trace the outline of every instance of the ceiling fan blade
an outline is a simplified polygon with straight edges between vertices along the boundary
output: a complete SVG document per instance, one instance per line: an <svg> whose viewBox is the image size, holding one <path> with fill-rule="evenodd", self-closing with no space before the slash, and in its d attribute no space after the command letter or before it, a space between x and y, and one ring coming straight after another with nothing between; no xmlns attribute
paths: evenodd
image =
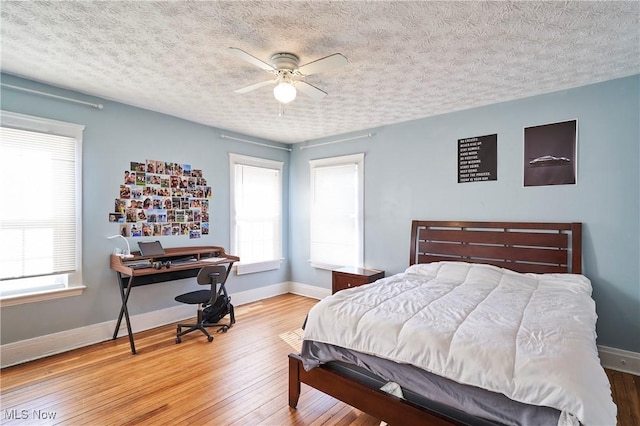
<svg viewBox="0 0 640 426"><path fill-rule="evenodd" d="M229 47L229 51L236 56L241 59L245 60L245 61L254 65L266 71L275 71L275 68L271 65L242 50L234 47Z"/></svg>
<svg viewBox="0 0 640 426"><path fill-rule="evenodd" d="M346 57L339 53L334 54L306 64L299 67L297 71L304 75L310 75L324 71L344 66L349 62Z"/></svg>
<svg viewBox="0 0 640 426"><path fill-rule="evenodd" d="M327 96L327 93L320 89L310 84L303 81L297 81L295 85L297 89L306 95L311 97L317 100L319 100Z"/></svg>
<svg viewBox="0 0 640 426"><path fill-rule="evenodd" d="M264 86L270 85L274 84L277 80L269 80L267 81L259 82L243 88L238 89L233 92L237 93L246 93Z"/></svg>

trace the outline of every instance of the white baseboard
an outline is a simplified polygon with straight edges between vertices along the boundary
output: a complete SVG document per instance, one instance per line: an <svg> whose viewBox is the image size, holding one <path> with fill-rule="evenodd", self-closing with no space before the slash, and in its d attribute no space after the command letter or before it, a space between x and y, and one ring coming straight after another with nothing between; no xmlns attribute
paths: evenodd
<svg viewBox="0 0 640 426"><path fill-rule="evenodd" d="M250 303L279 295L289 293L289 282L284 282L241 292L231 293L229 294L233 305L236 306L244 305Z"/></svg>
<svg viewBox="0 0 640 426"><path fill-rule="evenodd" d="M82 347L112 339L117 320L113 320L96 324L7 344L0 346L0 368L18 364L53 355ZM131 326L134 333L191 318L195 316L194 307L189 305L180 305L160 310L131 316ZM117 337L127 336L126 324L123 317Z"/></svg>
<svg viewBox="0 0 640 426"><path fill-rule="evenodd" d="M633 352L604 346L598 346L599 356L603 367L622 372L633 374L640 377L640 353Z"/></svg>
<svg viewBox="0 0 640 426"><path fill-rule="evenodd" d="M0 346L0 368L6 367L53 355L111 339L116 325L116 320L100 323L3 345ZM324 289L314 286L289 282L276 284L242 292L229 293L235 307L290 292L296 294L316 299L320 299L331 293L329 289ZM159 310L131 316L132 329L134 333L195 317L195 310L193 305L178 305ZM118 333L118 337L127 335L126 324L123 318Z"/></svg>
<svg viewBox="0 0 640 426"><path fill-rule="evenodd" d="M293 282L289 282L289 288L288 292L294 294L316 299L320 300L327 296L331 295L331 289L327 288L323 288L306 284L299 283Z"/></svg>

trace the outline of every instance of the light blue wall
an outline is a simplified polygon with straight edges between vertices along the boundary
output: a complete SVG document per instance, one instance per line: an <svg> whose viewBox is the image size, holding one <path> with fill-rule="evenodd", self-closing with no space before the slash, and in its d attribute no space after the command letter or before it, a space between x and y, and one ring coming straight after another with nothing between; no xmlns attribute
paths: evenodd
<svg viewBox="0 0 640 426"><path fill-rule="evenodd" d="M229 278L230 290L243 291L289 280L330 289L331 273L309 267L308 235L309 185L308 160L365 151L365 263L371 267L386 270L388 274L400 272L408 265L411 219L455 220L580 221L584 223L584 273L592 280L598 315L598 344L640 352L640 179L638 166L640 159L640 75L580 88L314 141L315 143L372 132L375 137L302 150L295 146L292 153L221 139L220 130L149 111L89 97L2 74L2 82L105 104L104 111L2 89L2 109L85 125L83 168L84 191L83 266L87 289L83 296L2 308L2 344L116 319L120 304L114 273L108 268L108 256L115 244L105 238L115 233L115 225L106 222L125 168L131 160L166 159L188 163L202 169L213 190L210 236L197 240L175 237L162 239L164 246L203 245L229 246L229 187L228 152L285 161L285 177L290 183L285 195L285 248L287 261L279 271ZM523 127L578 118L578 185L522 188L522 139ZM457 138L498 133L498 181L457 184ZM135 289L129 306L132 315L172 306L174 296L195 286L189 281L156 284Z"/></svg>
<svg viewBox="0 0 640 426"><path fill-rule="evenodd" d="M118 224L108 223L108 213L113 211L124 170L129 169L129 162L153 159L186 163L203 170L203 174L213 191L210 208L210 235L191 240L187 236L150 238L144 240L160 239L165 247L204 245L217 245L229 248L229 152L285 162L283 181L288 182L288 151L267 148L220 138L221 130L197 124L155 112L90 97L3 74L1 82L105 105L102 110L2 88L1 108L10 111L85 125L83 149L83 270L86 291L80 296L2 308L1 340L3 344L116 319L120 308L120 299L115 274L109 267L109 255L118 243L105 237L118 233ZM198 287L193 279L163 283L135 288L129 301L129 313L135 315L175 305L174 296ZM233 293L287 281L289 267L286 261L278 271L229 277L228 288ZM288 252L287 219L288 191L285 184L283 207L285 214L284 252ZM129 238L132 250L137 249L137 238ZM37 202L37 190L33 200Z"/></svg>
<svg viewBox="0 0 640 426"><path fill-rule="evenodd" d="M291 154L290 219L292 281L330 288L330 272L309 267L309 160L361 152L365 153L365 262L368 267L386 270L387 274L401 272L409 263L410 220L569 221L583 221L584 273L592 280L598 315L598 344L640 352L640 208L639 146L640 142L640 75L588 86L434 117L312 142L319 143L374 132L374 137L302 150L296 147ZM523 127L571 119L578 119L578 185L523 187ZM457 139L498 133L498 181L457 184Z"/></svg>

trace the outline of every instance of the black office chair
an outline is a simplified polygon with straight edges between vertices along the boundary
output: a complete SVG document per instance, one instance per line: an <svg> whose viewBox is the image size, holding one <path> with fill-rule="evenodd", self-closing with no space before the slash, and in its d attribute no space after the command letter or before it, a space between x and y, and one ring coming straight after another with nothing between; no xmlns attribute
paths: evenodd
<svg viewBox="0 0 640 426"><path fill-rule="evenodd" d="M213 336L208 332L207 327L218 327L217 333L221 331L226 333L231 326L235 323L234 308L230 301L225 285L227 274L227 268L223 265L216 266L207 266L202 268L199 272L196 279L197 283L201 285L209 285L211 289L190 292L175 297L176 301L188 304L196 304L200 305L197 312L197 323L181 324L177 325L176 343L181 343L182 336L193 331L199 330L206 335L209 342L213 341ZM230 315L230 321L227 325L218 322L228 314ZM182 328L188 328L187 330L182 331Z"/></svg>

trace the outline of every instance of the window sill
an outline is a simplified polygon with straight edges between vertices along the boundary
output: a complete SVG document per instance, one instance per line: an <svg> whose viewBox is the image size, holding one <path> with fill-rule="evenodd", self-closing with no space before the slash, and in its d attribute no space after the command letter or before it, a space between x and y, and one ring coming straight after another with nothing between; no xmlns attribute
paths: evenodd
<svg viewBox="0 0 640 426"><path fill-rule="evenodd" d="M330 264L309 260L309 263L311 267L319 269L329 270L333 270L338 269L346 265L342 265Z"/></svg>
<svg viewBox="0 0 640 426"><path fill-rule="evenodd" d="M83 285L68 288L37 292L21 295L7 296L0 298L0 307L5 307L37 302L81 295L86 288L87 287Z"/></svg>
<svg viewBox="0 0 640 426"><path fill-rule="evenodd" d="M279 259L275 260L267 261L253 263L243 264L237 264L234 266L237 275L241 275L279 269L283 259Z"/></svg>

